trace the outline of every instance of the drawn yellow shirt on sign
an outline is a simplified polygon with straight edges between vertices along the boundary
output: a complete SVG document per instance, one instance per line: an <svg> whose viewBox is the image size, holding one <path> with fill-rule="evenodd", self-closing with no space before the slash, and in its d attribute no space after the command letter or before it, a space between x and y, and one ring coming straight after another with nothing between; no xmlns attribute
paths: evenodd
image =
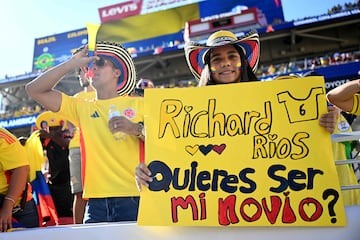
<svg viewBox="0 0 360 240"><path fill-rule="evenodd" d="M153 89L145 90L145 124L147 134L145 144L145 161L152 173L154 180L148 189L144 189L141 193L140 209L138 221L139 225L211 226L346 226L346 219L342 200L339 196L340 189L333 158L330 134L319 126L319 117L327 111L323 77L308 77L283 81L232 84L192 88L166 89Z"/></svg>

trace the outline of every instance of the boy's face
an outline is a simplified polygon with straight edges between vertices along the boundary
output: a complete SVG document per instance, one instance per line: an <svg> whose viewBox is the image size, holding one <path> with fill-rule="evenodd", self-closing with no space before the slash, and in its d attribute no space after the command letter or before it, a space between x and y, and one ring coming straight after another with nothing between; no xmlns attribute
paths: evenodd
<svg viewBox="0 0 360 240"><path fill-rule="evenodd" d="M107 85L111 82L116 84L114 85L116 86L121 73L120 69L116 68L115 64L109 59L102 57L99 58L101 59L94 61L92 69L94 74L93 78L91 80L91 84L97 89L101 89L102 87L101 86ZM113 88L116 89L115 87Z"/></svg>

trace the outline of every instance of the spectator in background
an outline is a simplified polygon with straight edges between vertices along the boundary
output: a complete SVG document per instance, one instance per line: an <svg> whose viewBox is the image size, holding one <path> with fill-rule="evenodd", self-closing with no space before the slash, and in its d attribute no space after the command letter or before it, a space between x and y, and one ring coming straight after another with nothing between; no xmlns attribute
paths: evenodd
<svg viewBox="0 0 360 240"><path fill-rule="evenodd" d="M80 131L79 127L75 126L70 122L68 122L73 135L72 139L70 140L69 147L70 173L71 190L74 195L73 212L73 220L75 224L79 224L83 223L83 219L87 200L83 198L82 176L82 172L81 153ZM96 98L96 94L95 89L91 86L88 78L85 74L88 72L86 68L79 68L78 73L78 77L80 85L84 90L74 95L74 97L79 98L91 100ZM73 53L76 54L77 52Z"/></svg>
<svg viewBox="0 0 360 240"><path fill-rule="evenodd" d="M314 69L320 66L321 65L320 61L318 57L314 57L316 58L312 59L312 63L310 68L313 69Z"/></svg>
<svg viewBox="0 0 360 240"><path fill-rule="evenodd" d="M49 70L26 85L26 90L29 95L48 109L62 115L76 125L80 127L84 142L82 151L87 155L82 157L85 163L83 184L84 197L88 199L83 223L127 221L137 220L137 216L139 200L139 194L134 183L134 170L139 161L140 149L140 141L144 141L143 130L143 97L131 97L127 95L134 90L136 82L136 73L134 63L129 53L120 44L107 42L96 42L94 56L88 57L88 47L83 48L69 60ZM91 84L96 90L96 99L92 101L71 97L61 92L54 90L54 86L59 82L64 75L78 68L85 67L92 63L92 73ZM108 119L109 108L113 105L125 116L118 116ZM119 132L126 133L126 140L116 140L112 134Z"/></svg>
<svg viewBox="0 0 360 240"><path fill-rule="evenodd" d="M30 228L39 226L39 220L34 200L29 195L29 200L28 197L27 184L29 173L29 161L25 149L17 139L15 136L5 129L0 128L0 206L0 232L5 232L14 227L23 227Z"/></svg>
<svg viewBox="0 0 360 240"><path fill-rule="evenodd" d="M144 89L149 88L154 88L155 86L153 82L151 80L142 78L136 83L136 88L134 90L131 94L133 96L144 96Z"/></svg>
<svg viewBox="0 0 360 240"><path fill-rule="evenodd" d="M69 224L73 223L72 204L73 206L73 196L71 192L70 182L69 155L69 142L70 140L69 135L66 131L64 126L65 122L61 116L50 111L46 111L39 115L36 120L36 125L40 132L40 139L41 141L48 160L48 172L44 174L47 175L49 189L55 205L58 218L59 218L59 224Z"/></svg>
<svg viewBox="0 0 360 240"><path fill-rule="evenodd" d="M146 79L142 78L137 82L136 87L137 88L145 89L148 88L154 88L155 86L153 82L150 79Z"/></svg>
<svg viewBox="0 0 360 240"><path fill-rule="evenodd" d="M269 75L273 75L276 71L276 70L273 64L270 64L267 70L267 74Z"/></svg>
<svg viewBox="0 0 360 240"><path fill-rule="evenodd" d="M31 110L27 109L30 107L28 106L22 106L20 110L19 110L14 113L14 117L18 117L27 115L31 114Z"/></svg>

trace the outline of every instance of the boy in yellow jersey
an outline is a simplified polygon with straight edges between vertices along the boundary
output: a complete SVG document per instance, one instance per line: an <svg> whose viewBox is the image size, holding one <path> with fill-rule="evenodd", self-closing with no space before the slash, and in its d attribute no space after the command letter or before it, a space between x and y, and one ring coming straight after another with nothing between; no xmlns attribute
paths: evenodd
<svg viewBox="0 0 360 240"><path fill-rule="evenodd" d="M135 87L136 79L135 65L129 53L120 44L97 41L94 56L88 56L88 48L84 47L81 51L73 55L71 59L47 71L26 85L26 91L32 98L51 111L58 112L81 129L81 137L83 141L82 156L84 173L83 174L83 197L88 199L83 223L127 221L133 221L137 220L139 193L134 182L134 171L139 161L139 142L144 140L143 129L143 98L127 96ZM91 84L96 90L96 98L91 101L73 97L53 89L64 75L78 68L87 66L92 62L92 73ZM118 108L123 115L108 119L108 112L111 104ZM112 134L118 132L126 133L126 138L122 140L116 140Z"/></svg>

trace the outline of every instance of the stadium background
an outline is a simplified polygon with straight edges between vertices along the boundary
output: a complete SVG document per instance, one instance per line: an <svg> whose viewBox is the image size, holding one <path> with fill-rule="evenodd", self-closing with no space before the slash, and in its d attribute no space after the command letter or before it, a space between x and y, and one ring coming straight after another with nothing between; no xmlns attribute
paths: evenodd
<svg viewBox="0 0 360 240"><path fill-rule="evenodd" d="M151 79L157 87L191 87L197 84L187 67L183 50L185 22L208 23L212 28L203 31L195 36L187 36L194 40L199 41L206 38L210 33L219 29L228 29L233 31L239 36L254 28L260 33L261 53L257 76L264 81L272 79L276 76L294 73L301 75L313 70L325 76L327 90L353 79L359 78L360 70L360 13L359 2L329 8L329 12L320 16L310 16L306 18L285 22L283 16L281 1L251 0L243 0L240 7L237 0L224 1L220 9L216 0L209 0L202 2L175 7L159 11L135 12L131 15L113 16L109 18L104 18L104 13L111 12L111 6L98 9L102 23L97 37L101 40L113 40L121 41L133 56L137 70L138 79L143 78ZM34 48L33 71L27 74L0 79L0 92L2 96L0 126L6 128L18 136L28 136L31 132L37 115L43 109L27 96L24 90L25 84L33 79L47 69L64 61L70 57L73 50L81 45L86 44L87 29L85 28L72 30L68 32L44 37L34 40ZM66 75L56 88L72 95L81 90L75 71ZM238 12L245 6L250 10L256 9L258 16L263 15L266 19L265 23L257 19L246 24L233 24L233 16L239 16L247 11ZM148 21L166 22L166 27L149 28ZM142 7L119 4L116 9L134 8L138 10ZM177 20L170 22L165 19Z"/></svg>

